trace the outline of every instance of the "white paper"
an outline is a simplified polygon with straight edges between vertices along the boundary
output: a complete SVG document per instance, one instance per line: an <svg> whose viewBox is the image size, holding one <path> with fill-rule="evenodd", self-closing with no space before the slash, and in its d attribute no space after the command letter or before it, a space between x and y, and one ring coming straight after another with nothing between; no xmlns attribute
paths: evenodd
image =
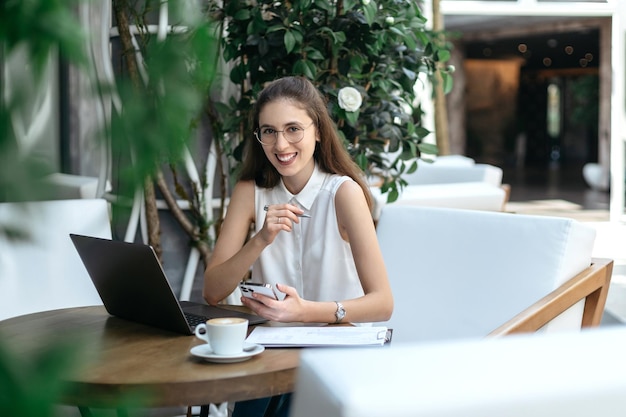
<svg viewBox="0 0 626 417"><path fill-rule="evenodd" d="M271 327L257 326L245 340L250 343L259 344L269 347L296 347L329 346L351 346L382 345L386 342L387 331L387 327L360 327L338 326L306 327Z"/></svg>

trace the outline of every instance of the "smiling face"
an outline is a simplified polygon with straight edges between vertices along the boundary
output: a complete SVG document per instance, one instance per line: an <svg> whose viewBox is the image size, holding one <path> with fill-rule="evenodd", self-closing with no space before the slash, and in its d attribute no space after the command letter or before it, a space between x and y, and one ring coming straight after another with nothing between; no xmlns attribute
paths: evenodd
<svg viewBox="0 0 626 417"><path fill-rule="evenodd" d="M258 123L260 132L285 131L303 129L303 139L295 144L287 141L282 133L278 132L275 143L268 145L261 145L267 158L283 178L283 182L289 191L294 194L299 193L306 184L312 174L315 164L313 156L318 139L318 132L314 122L306 111L298 105L299 103L284 99L280 99L266 103L259 113Z"/></svg>

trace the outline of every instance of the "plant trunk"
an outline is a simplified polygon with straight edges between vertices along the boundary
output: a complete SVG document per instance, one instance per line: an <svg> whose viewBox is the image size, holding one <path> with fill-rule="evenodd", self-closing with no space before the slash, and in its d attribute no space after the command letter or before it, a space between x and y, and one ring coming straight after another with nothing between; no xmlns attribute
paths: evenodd
<svg viewBox="0 0 626 417"><path fill-rule="evenodd" d="M211 254L211 250L210 246L203 238L200 233L200 229L192 223L177 203L176 200L170 191L167 183L161 172L157 173L156 182L159 189L163 195L163 197L172 215L179 224L183 230L189 237L192 242L192 246L196 247L200 253L205 267Z"/></svg>
<svg viewBox="0 0 626 417"><path fill-rule="evenodd" d="M112 3L114 12L118 27L118 30L123 49L123 56L126 64L129 77L136 91L143 88L139 74L135 57L135 49L132 43L132 37L128 17L130 4L125 0L113 0ZM145 178L143 182L145 205L146 219L148 231L148 244L153 247L160 261L161 260L162 250L160 242L160 223L153 181L152 178Z"/></svg>

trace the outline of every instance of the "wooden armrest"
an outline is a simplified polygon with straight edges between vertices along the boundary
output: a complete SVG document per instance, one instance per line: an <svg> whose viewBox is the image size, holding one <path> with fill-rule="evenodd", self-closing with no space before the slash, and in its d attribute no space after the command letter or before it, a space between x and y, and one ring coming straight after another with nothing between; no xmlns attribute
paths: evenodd
<svg viewBox="0 0 626 417"><path fill-rule="evenodd" d="M594 258L591 265L583 271L534 304L529 307L487 335L491 336L500 336L517 333L535 332L579 301L585 298L585 304L581 326L588 327L599 325L603 314L613 269L613 260Z"/></svg>

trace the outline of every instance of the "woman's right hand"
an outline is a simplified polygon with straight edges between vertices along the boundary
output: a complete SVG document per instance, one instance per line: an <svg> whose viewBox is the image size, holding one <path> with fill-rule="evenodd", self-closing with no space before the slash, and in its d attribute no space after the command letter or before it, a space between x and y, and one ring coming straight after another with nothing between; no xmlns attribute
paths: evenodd
<svg viewBox="0 0 626 417"><path fill-rule="evenodd" d="M267 211L262 229L258 233L263 240L269 245L281 231L291 232L293 228L293 224L301 222L298 215L305 212L297 206L290 204L265 205Z"/></svg>

